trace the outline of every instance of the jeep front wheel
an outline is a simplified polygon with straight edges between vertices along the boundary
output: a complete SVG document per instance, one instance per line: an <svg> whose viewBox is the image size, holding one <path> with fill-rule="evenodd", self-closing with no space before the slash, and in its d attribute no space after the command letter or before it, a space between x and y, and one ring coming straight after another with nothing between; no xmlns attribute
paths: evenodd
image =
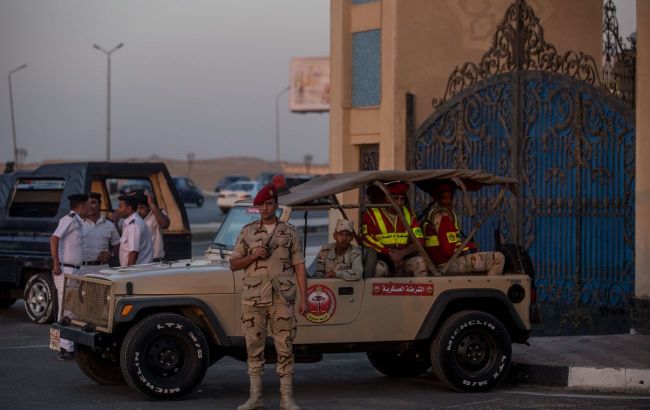
<svg viewBox="0 0 650 410"><path fill-rule="evenodd" d="M24 294L25 310L31 320L37 323L51 323L56 319L57 311L57 305L56 298L57 292L51 275L42 272L37 273L30 277L25 286Z"/></svg>
<svg viewBox="0 0 650 410"><path fill-rule="evenodd" d="M77 344L75 351L76 361L81 371L92 380L100 384L109 385L124 384L125 381L121 372L119 362L114 358L109 357L100 352L96 352L87 346Z"/></svg>
<svg viewBox="0 0 650 410"><path fill-rule="evenodd" d="M426 355L418 352L379 351L377 352L367 352L368 359L374 368L381 373L387 376L396 378L403 377L416 377L425 372L431 365Z"/></svg>
<svg viewBox="0 0 650 410"><path fill-rule="evenodd" d="M446 320L438 331L432 343L431 350L431 358L433 370L438 379L456 391L479 392L488 390L499 384L506 377L511 361L511 341L508 331L500 321L488 313L477 311L462 311L452 315Z"/></svg>
<svg viewBox="0 0 650 410"><path fill-rule="evenodd" d="M153 400L176 399L190 393L203 379L210 363L208 343L201 329L188 319L178 314L160 313L145 318L129 330L122 345L120 357L122 373L128 384L144 396Z"/></svg>

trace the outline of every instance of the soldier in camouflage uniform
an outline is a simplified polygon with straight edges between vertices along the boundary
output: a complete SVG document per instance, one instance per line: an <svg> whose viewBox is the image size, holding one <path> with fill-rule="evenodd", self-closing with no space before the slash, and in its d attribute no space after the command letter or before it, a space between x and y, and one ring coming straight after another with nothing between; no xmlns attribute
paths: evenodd
<svg viewBox="0 0 650 410"><path fill-rule="evenodd" d="M453 209L455 186L452 182L443 181L439 183L432 193L435 202L431 209L427 212L424 224L423 224L426 248L433 262L439 266L444 266L462 243L459 221ZM470 272L487 272L487 275L500 275L503 271L505 263L505 256L499 252L476 252L477 248L475 244L469 242L463 251L451 264L446 273L455 274Z"/></svg>
<svg viewBox="0 0 650 410"><path fill-rule="evenodd" d="M278 220L276 213L278 205L276 188L272 183L262 188L255 198L253 204L259 208L261 219L244 226L237 240L229 265L233 271L244 269L242 296L242 328L245 336L248 358L248 370L250 377L250 397L244 404L238 407L239 410L257 409L263 407L262 392L262 376L265 361L264 350L268 327L274 340L277 357L276 371L280 377L281 409L292 410L299 409L293 399L292 377L294 370L293 341L296 335L295 304L297 291L300 292L299 314L307 313L306 272L303 255L294 226Z"/></svg>
<svg viewBox="0 0 650 410"><path fill-rule="evenodd" d="M362 278L363 272L362 254L359 247L352 245L351 241L354 237L354 231L353 222L348 220L339 219L333 235L335 242L327 245L323 246L319 253L316 270L313 277L322 278L342 278L349 281L358 280Z"/></svg>

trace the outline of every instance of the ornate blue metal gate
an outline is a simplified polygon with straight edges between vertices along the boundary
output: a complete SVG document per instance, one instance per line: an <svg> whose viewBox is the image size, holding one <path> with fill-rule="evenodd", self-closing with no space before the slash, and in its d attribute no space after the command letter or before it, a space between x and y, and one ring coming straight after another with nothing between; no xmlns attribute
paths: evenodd
<svg viewBox="0 0 650 410"><path fill-rule="evenodd" d="M554 46L544 41L542 28L531 7L522 0L510 6L497 30L494 44L478 64L468 63L452 72L444 98L434 102L435 113L411 134L409 165L414 169L439 168L460 168L483 169L496 174L516 177L521 183L519 195L512 197L498 215L488 220L487 227L499 228L506 240L522 244L529 251L535 266L539 301L565 306L557 319L565 329L581 332L608 331L593 324L589 307L605 307L613 310L624 311L633 293L634 279L634 193L635 141L634 109L602 88L596 65L591 57L573 51L560 56ZM476 209L484 212L496 192L480 192L472 197ZM477 239L483 249L488 249L495 245L491 229L484 229ZM465 216L464 226L469 227L472 221Z"/></svg>

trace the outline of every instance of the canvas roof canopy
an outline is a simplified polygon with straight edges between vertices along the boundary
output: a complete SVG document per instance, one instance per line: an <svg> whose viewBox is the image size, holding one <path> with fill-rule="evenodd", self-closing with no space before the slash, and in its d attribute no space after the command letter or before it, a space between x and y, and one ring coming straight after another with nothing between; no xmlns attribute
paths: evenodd
<svg viewBox="0 0 650 410"><path fill-rule="evenodd" d="M518 182L513 178L501 177L479 170L445 169L435 169L433 170L413 170L407 171L397 170L363 171L346 173L328 174L316 177L306 183L293 187L290 192L279 197L280 204L290 206L303 205L315 200L369 185L376 181L383 183L398 181L411 182L427 192L431 191L436 182L444 180L451 180L462 189L464 185L466 190L477 190L486 185L506 185L512 191Z"/></svg>

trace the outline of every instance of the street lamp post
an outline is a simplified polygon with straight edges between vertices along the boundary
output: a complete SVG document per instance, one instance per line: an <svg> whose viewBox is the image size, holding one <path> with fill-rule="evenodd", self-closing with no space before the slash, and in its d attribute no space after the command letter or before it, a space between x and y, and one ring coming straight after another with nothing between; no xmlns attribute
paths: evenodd
<svg viewBox="0 0 650 410"><path fill-rule="evenodd" d="M290 87L286 86L283 90L276 95L275 104L275 115L276 115L275 119L276 131L276 162L279 167L280 163L280 141L279 118L279 100L282 95L289 91Z"/></svg>
<svg viewBox="0 0 650 410"><path fill-rule="evenodd" d="M107 57L107 126L106 149L106 160L110 162L110 144L111 122L111 54L124 46L124 43L120 43L112 49L108 51L102 47L94 43L92 47L104 53Z"/></svg>
<svg viewBox="0 0 650 410"><path fill-rule="evenodd" d="M13 98L12 81L11 77L14 73L27 67L27 64L24 64L19 67L9 72L8 76L9 90L10 102L11 122L12 126L13 148L14 164L16 168L18 166L18 162L17 157L18 159L17 143L15 123L14 110Z"/></svg>

